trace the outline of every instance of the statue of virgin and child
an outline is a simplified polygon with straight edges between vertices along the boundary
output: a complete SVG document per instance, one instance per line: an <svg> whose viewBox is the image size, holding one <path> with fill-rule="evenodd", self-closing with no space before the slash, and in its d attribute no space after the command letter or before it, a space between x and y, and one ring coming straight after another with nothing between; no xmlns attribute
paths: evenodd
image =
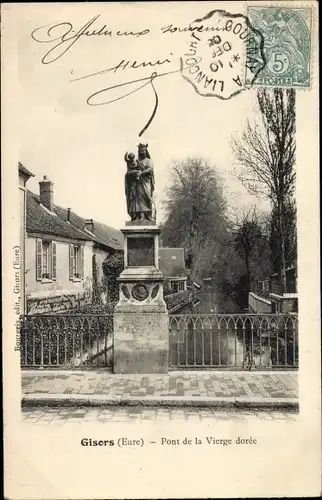
<svg viewBox="0 0 322 500"><path fill-rule="evenodd" d="M127 171L125 175L125 190L127 205L127 211L132 221L141 221L146 220L151 221L155 220L155 213L153 200L154 184L154 177L153 166L148 149L148 144L139 144L138 149L138 158L136 159L134 153L126 153L124 158L127 165Z"/></svg>

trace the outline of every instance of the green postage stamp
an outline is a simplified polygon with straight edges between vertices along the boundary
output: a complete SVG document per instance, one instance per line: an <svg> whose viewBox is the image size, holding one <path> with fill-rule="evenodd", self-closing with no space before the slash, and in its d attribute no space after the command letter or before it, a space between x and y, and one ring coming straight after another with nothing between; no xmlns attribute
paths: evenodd
<svg viewBox="0 0 322 500"><path fill-rule="evenodd" d="M264 41L264 46L265 66L252 84L255 86L280 86L300 88L308 88L310 84L311 42L311 34L312 12L310 7L271 7L267 6L256 6L248 7L248 17L251 24L256 29L263 35ZM245 82L247 86L251 84L250 73L246 66Z"/></svg>

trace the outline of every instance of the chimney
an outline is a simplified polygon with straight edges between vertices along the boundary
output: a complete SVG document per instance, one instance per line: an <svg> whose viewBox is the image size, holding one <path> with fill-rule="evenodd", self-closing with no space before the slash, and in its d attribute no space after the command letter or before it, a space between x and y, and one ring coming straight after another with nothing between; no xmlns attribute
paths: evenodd
<svg viewBox="0 0 322 500"><path fill-rule="evenodd" d="M70 222L70 220L71 208L67 208L67 221Z"/></svg>
<svg viewBox="0 0 322 500"><path fill-rule="evenodd" d="M53 183L49 180L47 176L45 175L43 179L43 181L39 182L40 190L40 203L50 211L52 212L54 207L53 198Z"/></svg>
<svg viewBox="0 0 322 500"><path fill-rule="evenodd" d="M87 220L86 220L85 224L85 228L89 231L93 233L94 233L94 223L93 219L89 219Z"/></svg>

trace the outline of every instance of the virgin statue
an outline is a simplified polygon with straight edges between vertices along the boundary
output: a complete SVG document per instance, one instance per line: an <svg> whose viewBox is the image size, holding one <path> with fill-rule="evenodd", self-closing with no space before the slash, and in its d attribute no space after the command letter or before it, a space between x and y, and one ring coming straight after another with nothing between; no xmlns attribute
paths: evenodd
<svg viewBox="0 0 322 500"><path fill-rule="evenodd" d="M141 220L148 220L150 221L154 219L153 209L154 175L152 162L148 150L148 144L142 144L140 143L138 147L138 158L136 159L133 153L125 153L125 160L127 164L127 171L125 175L125 190L127 205L127 211L130 216L132 221Z"/></svg>

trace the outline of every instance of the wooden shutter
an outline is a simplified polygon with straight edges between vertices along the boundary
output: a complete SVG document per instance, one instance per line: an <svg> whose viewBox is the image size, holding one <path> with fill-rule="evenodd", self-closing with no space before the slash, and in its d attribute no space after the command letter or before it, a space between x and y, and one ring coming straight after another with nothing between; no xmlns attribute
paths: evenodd
<svg viewBox="0 0 322 500"><path fill-rule="evenodd" d="M52 242L52 279L55 280L56 280L56 261L57 259L56 254L57 256L56 247L56 242Z"/></svg>
<svg viewBox="0 0 322 500"><path fill-rule="evenodd" d="M80 248L80 270L81 278L84 279L84 248L83 244Z"/></svg>
<svg viewBox="0 0 322 500"><path fill-rule="evenodd" d="M71 281L74 277L73 267L74 255L74 245L70 244L69 247L69 278Z"/></svg>
<svg viewBox="0 0 322 500"><path fill-rule="evenodd" d="M42 241L41 239L37 239L36 242L36 279L37 281L41 281L42 279Z"/></svg>

